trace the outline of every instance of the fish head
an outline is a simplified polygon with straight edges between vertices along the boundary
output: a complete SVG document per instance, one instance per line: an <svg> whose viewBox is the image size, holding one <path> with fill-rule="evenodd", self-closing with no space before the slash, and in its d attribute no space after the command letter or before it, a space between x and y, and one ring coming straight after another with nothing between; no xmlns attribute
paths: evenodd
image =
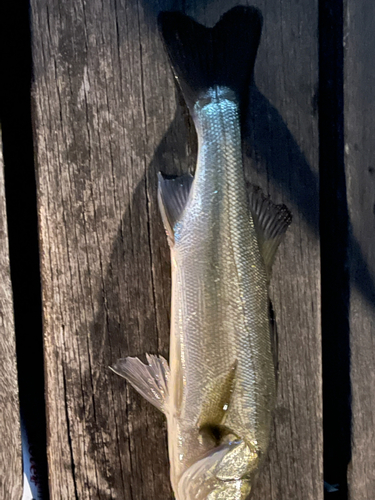
<svg viewBox="0 0 375 500"><path fill-rule="evenodd" d="M243 440L239 439L226 443L215 448L188 468L182 476L178 484L178 492L177 496L178 500L246 500L249 496L251 492L258 475L259 459L258 452Z"/></svg>

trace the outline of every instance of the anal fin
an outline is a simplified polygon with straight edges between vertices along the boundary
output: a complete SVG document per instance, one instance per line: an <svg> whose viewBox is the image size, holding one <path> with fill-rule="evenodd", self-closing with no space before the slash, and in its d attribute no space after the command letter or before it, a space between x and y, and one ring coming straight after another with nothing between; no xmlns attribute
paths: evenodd
<svg viewBox="0 0 375 500"><path fill-rule="evenodd" d="M148 401L164 413L167 414L168 392L168 383L170 372L168 362L161 356L150 355L146 354L148 364L144 364L137 358L130 357L119 359L115 365L109 368L117 374L123 377Z"/></svg>

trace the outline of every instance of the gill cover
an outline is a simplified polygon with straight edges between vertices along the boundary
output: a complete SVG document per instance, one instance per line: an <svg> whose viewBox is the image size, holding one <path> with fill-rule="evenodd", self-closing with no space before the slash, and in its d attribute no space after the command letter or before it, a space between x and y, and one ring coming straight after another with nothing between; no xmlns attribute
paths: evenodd
<svg viewBox="0 0 375 500"><path fill-rule="evenodd" d="M259 463L259 458L256 450L252 451L244 441L240 439L223 444L216 448L185 471L180 480L178 486L178 499L183 500L245 500L250 493Z"/></svg>

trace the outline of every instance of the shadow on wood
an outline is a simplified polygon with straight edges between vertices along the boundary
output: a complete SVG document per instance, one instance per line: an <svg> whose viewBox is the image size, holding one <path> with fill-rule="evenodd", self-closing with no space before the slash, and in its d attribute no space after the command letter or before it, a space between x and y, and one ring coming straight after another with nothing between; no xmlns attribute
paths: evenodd
<svg viewBox="0 0 375 500"><path fill-rule="evenodd" d="M349 236L349 220L344 155L343 70L344 57L343 34L343 5L341 0L333 3L328 0L320 2L319 19L319 65L320 69L319 88L320 175L320 200L321 214L320 218L322 291L322 337L323 371L324 471L325 482L338 485L336 492L326 492L326 499L348 500L347 478L348 468L351 458L351 420L350 341L349 318L350 285L348 248Z"/></svg>
<svg viewBox="0 0 375 500"><path fill-rule="evenodd" d="M142 290L135 288L122 295L120 289L128 283L135 283L135 276L125 277L130 272L127 255L131 254L133 263L134 256L143 252L142 248L135 243L131 251L126 246L124 235L124 228L133 226L132 218L137 217L146 199L147 185L152 193L148 209L151 213L150 221L158 217L160 222L149 228L151 238L150 245L152 252L158 253L153 265L160 268L160 280L153 283L153 298L149 294L153 307L158 303L157 310L167 317L170 305L170 276L169 253L160 217L157 212L156 200L157 172L162 171L169 174L180 174L184 171L194 170L197 145L194 129L186 108L179 106L176 116L158 147L148 169L147 176L140 181L133 195L131 206L125 214L114 246L104 287L106 291L107 328L110 333L110 343L116 346L126 344L117 356L143 355L138 343L138 334L140 327L139 320L132 319L132 313L146 317L147 304L142 301ZM244 143L252 148L249 154L258 158L255 163L251 158L246 161L246 173L249 180L254 176L254 167L263 179L267 174L272 182L279 185L301 212L311 226L312 233L317 234L317 218L318 182L304 156L280 115L255 86L250 89L250 104ZM290 424L291 412L285 405L280 403L276 413L279 444L279 450L273 450L273 466L268 462L264 476L270 474L273 478L273 490L283 492L287 489L283 476L287 471L277 473L273 468L279 468L278 457L283 449L283 455L290 445L287 439L283 442L282 436ZM114 319L113 313L118 295L131 297L127 317ZM130 418L136 422L141 421L145 404L132 388L127 388L131 396L128 403L132 400L139 402ZM139 442L129 435L121 435L120 444L124 449L142 447L141 434ZM167 357L169 333L169 324L164 320L163 348L149 351L154 353L159 352ZM151 348L154 343L150 334L153 330L159 348L160 338L155 325L151 325L149 330ZM113 381L115 391L125 391L125 381ZM104 318L100 321L100 316L95 326L96 332L105 331ZM168 469L165 461L159 465L159 472L168 476ZM156 431L165 434L165 425L160 429L160 418L154 422ZM258 486L268 492L267 479L263 477L263 485ZM128 481L138 483L136 469L132 479L128 477ZM122 324L127 324L125 340L123 331L118 328ZM152 281L151 277L140 277L143 288L145 280ZM156 465L151 460L148 465L151 469ZM154 415L155 410L150 407L148 411ZM309 416L315 422L315 413ZM315 375L306 373L307 378ZM118 282L117 287L114 281L115 276ZM113 302L109 297L114 293ZM180 104L182 96L178 93ZM150 258L145 256L146 262ZM264 140L265 135L269 141ZM119 283L122 277L123 283Z"/></svg>

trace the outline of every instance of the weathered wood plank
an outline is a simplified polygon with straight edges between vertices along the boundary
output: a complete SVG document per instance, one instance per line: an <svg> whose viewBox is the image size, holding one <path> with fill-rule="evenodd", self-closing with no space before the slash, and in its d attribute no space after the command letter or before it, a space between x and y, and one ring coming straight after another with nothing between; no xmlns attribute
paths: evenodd
<svg viewBox="0 0 375 500"><path fill-rule="evenodd" d="M4 169L2 150L1 133L0 135L0 364L1 368L0 389L0 497L6 499L20 499L22 494L22 458L17 373L14 322L12 292L10 273L8 238L5 198Z"/></svg>
<svg viewBox="0 0 375 500"><path fill-rule="evenodd" d="M269 456L269 461L260 479L261 483L255 495L256 500L267 498L276 500L296 498L314 500L323 498L321 355L319 209L319 147L316 93L318 86L318 3L310 0L286 2L275 0L255 2L264 15L264 27L255 70L255 88L251 91L249 128L245 137L246 172L249 179L262 186L274 201L286 203L293 213L293 221L277 257L271 288L279 334L279 370L278 401L275 418L275 433Z"/></svg>
<svg viewBox="0 0 375 500"><path fill-rule="evenodd" d="M375 120L375 68L373 62L375 55L375 35L373 27L375 8L373 2L358 2L347 0L345 8L345 53L344 76L345 156L348 204L350 221L351 243L349 248L351 285L349 307L351 359L352 411L352 457L348 473L349 495L350 500L373 498L375 494L375 399L374 395L375 377L375 240L374 222L375 208L375 146L374 142Z"/></svg>
<svg viewBox="0 0 375 500"><path fill-rule="evenodd" d="M149 25L143 5L135 2L61 2L35 0L32 4L34 75L35 129L38 152L37 169L40 218L47 390L48 448L51 498L110 499L171 498L169 482L164 418L107 368L119 357L151 352L167 355L169 295L170 282L167 244L156 207L156 163L163 160L163 150L153 163L153 156L175 114L168 95L174 95L174 85L155 28L155 20ZM179 162L178 154L173 154L173 137L168 139L168 153Z"/></svg>
<svg viewBox="0 0 375 500"><path fill-rule="evenodd" d="M40 227L47 390L48 448L51 498L123 499L172 498L169 482L164 418L106 368L119 357L152 352L167 355L169 339L170 276L168 247L156 206L156 171L175 173L194 168L195 136L185 108L177 98L172 75L156 29L156 11L180 6L166 1L153 11L147 3L122 1L64 2L53 0L32 0L35 126ZM322 466L321 391L319 275L317 139L317 118L314 114L314 96L317 80L317 3L295 1L286 7L281 1L257 2L264 16L264 32L256 69L257 88L251 91L252 112L245 138L247 174L279 201L284 200L291 206L295 221L276 264L273 293L280 333L280 380L274 444L256 497L322 499ZM198 2L184 2L186 12L210 24L235 3L227 0L206 6Z"/></svg>

